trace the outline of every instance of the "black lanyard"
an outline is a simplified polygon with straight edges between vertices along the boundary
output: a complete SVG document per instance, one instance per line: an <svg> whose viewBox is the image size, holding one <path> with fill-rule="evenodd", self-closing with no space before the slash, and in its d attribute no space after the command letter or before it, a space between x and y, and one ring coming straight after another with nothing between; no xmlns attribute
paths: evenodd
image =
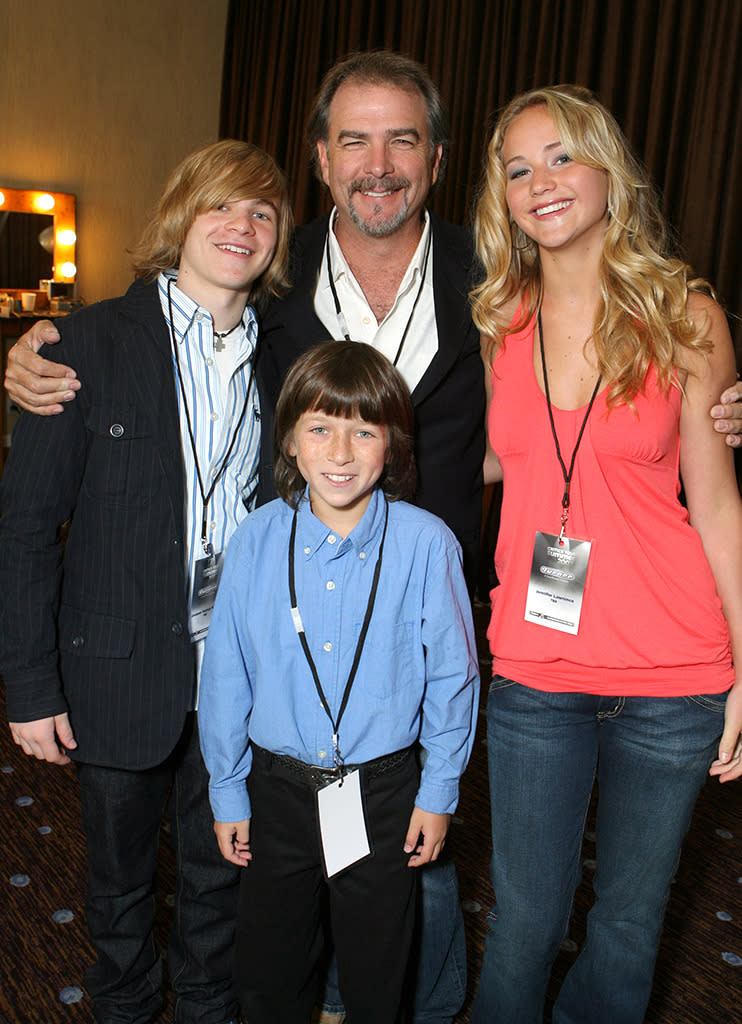
<svg viewBox="0 0 742 1024"><path fill-rule="evenodd" d="M170 320L170 329L175 360L180 388L200 493L202 498L202 518L201 541L204 552L207 556L213 555L213 546L206 538L207 516L207 506L219 481L224 473L244 419L254 378L255 360L251 359L251 367L243 407L225 456L213 477L208 492L205 490L186 395L179 359L177 342L174 329L171 290L172 279L168 277L168 304Z"/></svg>
<svg viewBox="0 0 742 1024"><path fill-rule="evenodd" d="M339 752L338 737L340 723L347 705L370 623L375 602L382 562L382 557L388 522L388 502L384 495L385 511L384 525L371 588L364 619L356 647L353 661L345 687L340 707L335 720L320 681L316 666L311 654L298 607L295 585L295 570L294 563L298 510L294 510L289 546L288 575L292 619L310 669L320 701L333 727L333 740L334 765L342 771L344 761Z"/></svg>
<svg viewBox="0 0 742 1024"><path fill-rule="evenodd" d="M425 284L431 245L432 232L429 228L419 287L395 356L392 364L396 367L398 363ZM351 341L346 321L341 308L334 281L331 262L330 245L330 230L328 229L326 244L326 259L329 282L341 331L346 341Z"/></svg>
<svg viewBox="0 0 742 1024"><path fill-rule="evenodd" d="M544 387L552 432L557 456L562 470L565 487L562 502L561 525L560 538L564 538L570 503L570 488L577 452L580 445L585 428L602 380L602 375L599 375L591 397L573 450L568 471L563 459L556 431L550 396L544 346L541 313L539 309L538 317L539 339L544 382Z"/></svg>

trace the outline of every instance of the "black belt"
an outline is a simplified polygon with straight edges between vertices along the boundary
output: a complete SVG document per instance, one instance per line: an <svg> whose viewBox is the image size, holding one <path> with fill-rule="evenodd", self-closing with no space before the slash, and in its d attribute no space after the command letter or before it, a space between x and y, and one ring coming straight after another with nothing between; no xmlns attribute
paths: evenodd
<svg viewBox="0 0 742 1024"><path fill-rule="evenodd" d="M287 755L274 753L252 744L254 761L263 769L278 771L283 776L305 784L316 789L339 780L341 769L336 767L326 767L311 765ZM359 764L347 764L342 767L344 773L357 769L361 770L365 782L393 771L405 765L414 754L414 747L411 746L370 761Z"/></svg>

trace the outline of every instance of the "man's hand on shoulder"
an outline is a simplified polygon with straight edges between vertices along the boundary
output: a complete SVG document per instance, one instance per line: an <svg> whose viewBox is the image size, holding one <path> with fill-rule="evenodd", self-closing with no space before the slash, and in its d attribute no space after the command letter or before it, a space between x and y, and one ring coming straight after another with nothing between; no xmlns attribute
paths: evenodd
<svg viewBox="0 0 742 1024"><path fill-rule="evenodd" d="M26 754L48 762L63 765L71 762L65 751L77 747L67 712L60 715L26 723L9 723L13 741L20 746Z"/></svg>
<svg viewBox="0 0 742 1024"><path fill-rule="evenodd" d="M711 415L714 420L715 429L719 432L726 434L726 443L733 447L742 447L742 382L738 382L726 390L720 397L720 404L715 406L711 409Z"/></svg>
<svg viewBox="0 0 742 1024"><path fill-rule="evenodd" d="M72 400L80 385L72 368L47 360L37 354L42 344L55 344L61 338L52 321L43 320L38 322L17 341L9 351L5 377L5 386L11 400L25 410L42 415L53 415L63 411L63 403Z"/></svg>

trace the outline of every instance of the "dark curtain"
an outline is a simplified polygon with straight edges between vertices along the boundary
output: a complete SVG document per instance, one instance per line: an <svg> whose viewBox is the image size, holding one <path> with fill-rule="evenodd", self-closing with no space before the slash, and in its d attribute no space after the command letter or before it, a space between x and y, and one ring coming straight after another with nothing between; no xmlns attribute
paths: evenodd
<svg viewBox="0 0 742 1024"><path fill-rule="evenodd" d="M736 0L446 0L231 0L227 26L220 128L221 136L245 138L270 150L288 173L298 223L308 220L329 207L325 190L313 177L303 133L312 98L324 73L336 60L353 50L385 47L401 51L425 63L440 88L452 121L452 144L448 175L433 197L432 206L440 214L460 224L469 218L487 136L496 111L517 92L539 85L570 81L589 86L612 111L662 193L664 212L676 231L681 251L700 274L712 281L730 314L738 352L742 349L742 264L738 234L742 219L742 2Z"/></svg>

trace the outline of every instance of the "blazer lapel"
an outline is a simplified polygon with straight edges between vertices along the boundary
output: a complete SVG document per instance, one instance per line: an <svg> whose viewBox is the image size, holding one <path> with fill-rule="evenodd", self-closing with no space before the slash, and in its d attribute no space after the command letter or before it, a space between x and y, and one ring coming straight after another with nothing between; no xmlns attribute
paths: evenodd
<svg viewBox="0 0 742 1024"><path fill-rule="evenodd" d="M472 250L464 243L460 230L451 228L431 212L431 229L433 233L433 282L436 322L438 337L438 351L412 394L413 405L418 405L441 383L457 360L472 327L468 302L469 277L472 260Z"/></svg>
<svg viewBox="0 0 742 1024"><path fill-rule="evenodd" d="M123 331L124 343L130 346L129 357L143 409L150 410L155 435L154 442L159 450L159 457L171 502L174 520L182 534L184 527L185 482L183 476L182 452L175 375L173 369L170 338L166 322L161 309L156 283L146 285L136 282L127 292L124 313L136 321L138 327L129 334Z"/></svg>

